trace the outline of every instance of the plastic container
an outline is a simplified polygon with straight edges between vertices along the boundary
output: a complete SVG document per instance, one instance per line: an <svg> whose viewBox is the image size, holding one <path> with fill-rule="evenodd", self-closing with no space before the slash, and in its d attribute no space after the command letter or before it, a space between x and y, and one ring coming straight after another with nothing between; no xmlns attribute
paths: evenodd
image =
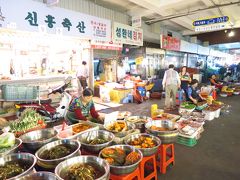
<svg viewBox="0 0 240 180"><path fill-rule="evenodd" d="M204 119L205 119L209 121L213 120L215 117L216 111L203 111L203 114L205 114Z"/></svg>
<svg viewBox="0 0 240 180"><path fill-rule="evenodd" d="M139 86L138 88L137 86L137 89L141 95L141 96L145 97L146 95L146 91L145 87L143 87Z"/></svg>
<svg viewBox="0 0 240 180"><path fill-rule="evenodd" d="M177 143L190 147L192 147L196 145L197 143L197 142L196 138L189 138L178 136L177 141Z"/></svg>
<svg viewBox="0 0 240 180"><path fill-rule="evenodd" d="M3 85L2 88L2 93L3 99L8 100L32 100L37 98L38 92L39 87L37 86L18 85L17 85Z"/></svg>
<svg viewBox="0 0 240 180"><path fill-rule="evenodd" d="M158 109L158 105L156 104L152 104L151 107L151 117L154 117L155 113Z"/></svg>
<svg viewBox="0 0 240 180"><path fill-rule="evenodd" d="M220 107L219 109L215 111L215 118L219 118L221 110Z"/></svg>

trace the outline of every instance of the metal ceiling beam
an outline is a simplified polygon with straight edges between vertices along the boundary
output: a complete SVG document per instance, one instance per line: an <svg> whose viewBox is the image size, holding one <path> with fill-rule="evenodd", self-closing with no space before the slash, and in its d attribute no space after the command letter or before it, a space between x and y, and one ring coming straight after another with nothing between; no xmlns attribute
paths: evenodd
<svg viewBox="0 0 240 180"><path fill-rule="evenodd" d="M139 7L134 7L136 8L131 9L128 11L127 12L128 15L133 16L142 16L140 17L148 16L154 13L150 10L146 10L145 8Z"/></svg>
<svg viewBox="0 0 240 180"><path fill-rule="evenodd" d="M140 0L142 1L136 0L129 0L129 1L134 3L142 7L152 11L153 12L160 15L161 16L165 16L169 14L165 11L163 10L177 4L178 3L185 2L185 0L181 0L167 1L164 0L164 1L158 4L153 4L157 2L156 1L150 0ZM173 21L175 23L180 25L188 29L192 30L192 21L190 19L186 18L183 20L177 19L170 20ZM141 12L139 12L139 15L141 15ZM196 0L192 0L194 1Z"/></svg>
<svg viewBox="0 0 240 180"><path fill-rule="evenodd" d="M195 10L184 13L175 14L163 17L164 18L160 18L146 21L147 24L152 24L158 22L169 20L172 20L180 17L184 17L189 15L196 14L200 12L201 12L214 9L223 7L235 5L240 4L240 1L236 2L233 2L224 4L220 4L215 6L212 6L205 8Z"/></svg>
<svg viewBox="0 0 240 180"><path fill-rule="evenodd" d="M228 15L230 19L229 22L232 27L235 23L236 19L234 18L232 18L234 17L228 14L230 13L228 13L223 9L219 7L218 9L219 11L220 16ZM207 7L212 6L217 4L213 1L215 0L201 0Z"/></svg>

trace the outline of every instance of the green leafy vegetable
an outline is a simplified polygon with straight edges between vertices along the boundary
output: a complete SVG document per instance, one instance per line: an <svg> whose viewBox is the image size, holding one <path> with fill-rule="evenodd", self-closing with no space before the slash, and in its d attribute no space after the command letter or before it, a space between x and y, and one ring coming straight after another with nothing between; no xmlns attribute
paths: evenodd
<svg viewBox="0 0 240 180"><path fill-rule="evenodd" d="M10 123L10 128L12 132L19 132L26 131L28 130L36 127L39 126L38 122L44 118L33 109L31 108L26 108L22 113L19 119L15 121Z"/></svg>

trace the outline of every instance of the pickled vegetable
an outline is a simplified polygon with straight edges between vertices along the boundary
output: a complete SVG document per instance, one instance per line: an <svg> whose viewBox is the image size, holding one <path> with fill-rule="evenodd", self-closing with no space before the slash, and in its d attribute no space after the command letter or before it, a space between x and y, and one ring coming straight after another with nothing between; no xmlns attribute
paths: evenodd
<svg viewBox="0 0 240 180"><path fill-rule="evenodd" d="M48 150L45 150L40 156L40 158L47 160L57 159L62 158L69 155L74 152L74 150L77 148L73 145L67 144L60 144L62 145L58 145Z"/></svg>
<svg viewBox="0 0 240 180"><path fill-rule="evenodd" d="M63 179L70 180L92 180L96 179L100 177L104 174L104 172L103 168L99 167L95 165L86 163L87 164L76 164L70 167L65 178Z"/></svg>
<svg viewBox="0 0 240 180"><path fill-rule="evenodd" d="M140 137L133 140L129 142L129 145L135 146L137 148L152 148L157 145L156 144L152 139L152 138L141 136Z"/></svg>
<svg viewBox="0 0 240 180"><path fill-rule="evenodd" d="M137 162L140 158L141 157L139 153L137 152L132 152L128 153L124 150L116 147L117 148L106 148L102 151L101 156L104 159L111 165L118 166L122 166L131 165Z"/></svg>
<svg viewBox="0 0 240 180"><path fill-rule="evenodd" d="M85 142L88 144L92 145L103 144L107 142L109 142L103 138L96 138L88 141Z"/></svg>
<svg viewBox="0 0 240 180"><path fill-rule="evenodd" d="M3 165L0 165L0 180L3 180L11 178L16 176L22 173L29 168L28 164L26 163L14 162L10 161L12 162L7 162Z"/></svg>

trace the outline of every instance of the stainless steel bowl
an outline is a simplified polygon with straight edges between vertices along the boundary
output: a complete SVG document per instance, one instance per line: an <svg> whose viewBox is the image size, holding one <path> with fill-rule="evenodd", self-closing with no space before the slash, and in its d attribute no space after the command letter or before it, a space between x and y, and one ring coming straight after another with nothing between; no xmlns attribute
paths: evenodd
<svg viewBox="0 0 240 180"><path fill-rule="evenodd" d="M81 146L85 151L90 152L96 154L97 154L103 149L111 145L115 137L113 133L107 131L101 130L96 130L92 131L86 132L80 134L77 139L81 144ZM86 143L92 140L97 139L101 138L106 140L107 141L106 143L93 145Z"/></svg>
<svg viewBox="0 0 240 180"><path fill-rule="evenodd" d="M140 138L141 137L146 137L151 138L156 145L157 146L155 146L152 148L136 148L139 149L141 151L144 157L146 156L150 156L157 153L158 149L158 148L161 144L161 140L158 138L152 135L146 134L147 133L144 133L140 134L135 134L128 136L126 136L128 137L124 140L125 144L130 145L129 143L132 141L133 141Z"/></svg>
<svg viewBox="0 0 240 180"><path fill-rule="evenodd" d="M146 124L145 125L147 133L151 134L155 136L159 137L163 145L164 144L168 144L176 142L178 135L178 129L176 123L173 122L169 120L157 120L149 122ZM167 128L170 130L166 131L159 131L153 130L152 131L151 126L154 126L152 125L159 127Z"/></svg>
<svg viewBox="0 0 240 180"><path fill-rule="evenodd" d="M52 128L46 128L48 129L43 129L29 132L19 137L22 141L25 148L31 151L35 151L37 150L44 145L57 139L57 131Z"/></svg>
<svg viewBox="0 0 240 180"><path fill-rule="evenodd" d="M8 162L17 162L17 161L21 163L28 164L28 166L29 166L27 170L26 170L22 173L14 177L7 179L10 180L14 180L18 178L26 175L32 172L33 172L34 168L35 165L37 160L35 156L29 153L13 153L15 154L10 154L3 157L0 157L0 166L1 166Z"/></svg>
<svg viewBox="0 0 240 180"><path fill-rule="evenodd" d="M105 130L106 130L113 133L115 136L115 137L119 137L120 138L124 137L129 134L130 131L136 128L136 126L132 123L130 123L124 120L116 120L119 122L126 122L127 126L127 130L120 132L116 132L109 130L108 125L109 127L109 124L105 125L107 124L104 125Z"/></svg>
<svg viewBox="0 0 240 180"><path fill-rule="evenodd" d="M130 123L133 123L136 127L138 129L143 133L145 132L145 124L148 122L152 121L152 118L151 118L147 116L131 116L127 118L126 117L126 121Z"/></svg>
<svg viewBox="0 0 240 180"><path fill-rule="evenodd" d="M94 156L78 156L69 159L62 162L56 167L55 172L56 175L59 180L64 180L66 174L71 166L77 164L83 164L88 163L93 164L99 167L104 170L104 175L95 180L108 180L110 175L110 168L108 163L104 160L98 157Z"/></svg>
<svg viewBox="0 0 240 180"><path fill-rule="evenodd" d="M59 140L52 142L45 145L36 152L35 155L36 156L38 161L37 162L38 165L46 169L53 169L61 162L69 158L80 155L80 143L76 140ZM57 159L48 160L46 159L42 159L41 156L45 150L49 150L54 147L62 144L68 144L76 146L75 150L70 154L67 156Z"/></svg>
<svg viewBox="0 0 240 180"><path fill-rule="evenodd" d="M44 171L40 171L38 172L32 173L17 179L18 180L57 180L57 178L55 174L50 172Z"/></svg>
<svg viewBox="0 0 240 180"><path fill-rule="evenodd" d="M0 157L3 156L8 155L6 154L17 153L18 149L22 143L22 140L18 138L17 139L16 137L14 146L8 148L4 148L6 149L2 152L0 152Z"/></svg>
<svg viewBox="0 0 240 180"><path fill-rule="evenodd" d="M139 164L142 160L143 156L141 151L136 148L132 146L126 145L113 145L115 146L106 147L109 148L117 148L115 147L123 149L128 154L132 152L138 152L140 155L140 160L135 163L131 165L123 166L118 166L110 165L110 169L111 173L116 175L129 174L133 172L135 170L136 170ZM100 157L102 158L102 151L104 150L100 151L99 156Z"/></svg>

